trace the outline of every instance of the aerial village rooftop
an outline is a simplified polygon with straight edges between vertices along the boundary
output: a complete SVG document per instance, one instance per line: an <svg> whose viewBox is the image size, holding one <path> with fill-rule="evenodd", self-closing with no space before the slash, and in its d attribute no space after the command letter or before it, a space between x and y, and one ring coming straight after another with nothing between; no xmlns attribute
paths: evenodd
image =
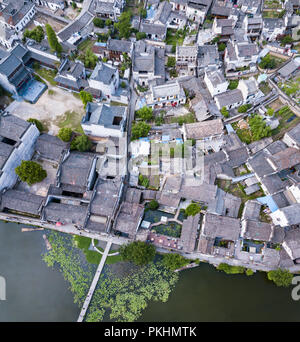
<svg viewBox="0 0 300 342"><path fill-rule="evenodd" d="M300 1L226 0L86 0L82 1L36 0L29 1L1 0L0 5L0 83L1 89L0 138L0 219L26 223L106 240L110 238L115 242L140 240L154 245L158 251L179 253L187 258L204 260L216 265L222 263L242 266L256 270L288 269L293 272L300 269ZM32 184L25 181L15 172L20 163L32 160L47 172L41 180ZM67 139L63 133L70 132Z"/></svg>

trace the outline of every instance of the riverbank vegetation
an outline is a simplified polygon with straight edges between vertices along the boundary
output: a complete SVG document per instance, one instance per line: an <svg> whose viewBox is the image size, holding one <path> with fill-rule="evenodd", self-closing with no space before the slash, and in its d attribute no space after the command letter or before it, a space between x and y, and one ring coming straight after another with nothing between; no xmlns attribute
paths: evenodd
<svg viewBox="0 0 300 342"><path fill-rule="evenodd" d="M290 286L292 282L293 274L291 273L287 270L277 269L279 270L273 270L268 272L267 275L268 279L274 282L277 286L286 287Z"/></svg>

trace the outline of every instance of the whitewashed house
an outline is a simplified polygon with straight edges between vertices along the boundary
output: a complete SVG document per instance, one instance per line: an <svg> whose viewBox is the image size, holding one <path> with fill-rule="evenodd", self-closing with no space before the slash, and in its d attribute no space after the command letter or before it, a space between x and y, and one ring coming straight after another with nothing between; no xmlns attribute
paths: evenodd
<svg viewBox="0 0 300 342"><path fill-rule="evenodd" d="M211 71L207 71L205 72L204 81L212 97L213 97L219 94L226 92L229 83L228 82L225 78L221 70L215 70Z"/></svg>
<svg viewBox="0 0 300 342"><path fill-rule="evenodd" d="M186 97L183 89L177 80L176 82L164 83L166 84L155 86L151 86L150 92L146 93L146 102L148 106L154 109L158 108L162 108L170 106L175 107L182 104L186 103Z"/></svg>
<svg viewBox="0 0 300 342"><path fill-rule="evenodd" d="M101 91L102 96L109 98L116 93L116 91L119 87L119 72L117 67L114 67L106 63L99 62L96 66L88 81L90 89L97 91Z"/></svg>
<svg viewBox="0 0 300 342"><path fill-rule="evenodd" d="M226 66L226 72L233 71L240 71L243 69L247 69L251 72L256 70L256 64L258 60L259 56L259 51L258 47L256 43L242 42L237 42L231 39L227 44L225 51L224 61Z"/></svg>
<svg viewBox="0 0 300 342"><path fill-rule="evenodd" d="M126 106L111 106L107 104L100 104L88 103L86 109L86 114L81 121L81 125L86 135L89 135L95 137L123 137L126 128L127 108Z"/></svg>
<svg viewBox="0 0 300 342"><path fill-rule="evenodd" d="M189 19L198 23L203 24L203 23L208 12L212 4L212 0L189 0L187 4L186 10L186 14Z"/></svg>
<svg viewBox="0 0 300 342"><path fill-rule="evenodd" d="M61 9L63 10L65 7L65 1L63 0L32 0L36 5L46 7L53 11L55 11ZM69 5L71 6L73 1L69 1Z"/></svg>
<svg viewBox="0 0 300 342"><path fill-rule="evenodd" d="M0 23L6 27L14 30L18 32L22 31L25 27L32 19L36 12L35 4L31 2L22 0L18 1L10 0L5 0L0 3Z"/></svg>
<svg viewBox="0 0 300 342"><path fill-rule="evenodd" d="M0 167L1 171L0 178L0 192L6 188L12 188L15 184L18 178L15 172L15 168L20 165L22 160L30 160L34 152L35 143L40 133L36 126L15 116L9 114L3 111L0 116L0 137L1 163Z"/></svg>

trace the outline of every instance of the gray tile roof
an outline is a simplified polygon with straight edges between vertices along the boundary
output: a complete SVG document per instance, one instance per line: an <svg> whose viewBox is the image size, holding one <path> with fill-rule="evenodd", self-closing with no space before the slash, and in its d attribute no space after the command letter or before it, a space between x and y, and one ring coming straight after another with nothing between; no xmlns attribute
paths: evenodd
<svg viewBox="0 0 300 342"><path fill-rule="evenodd" d="M190 216L185 220L183 222L180 239L179 238L178 244L182 245L183 249L182 248L183 252L190 253L194 251L196 246L197 230L199 225L200 215L201 214L198 214L194 216Z"/></svg>
<svg viewBox="0 0 300 342"><path fill-rule="evenodd" d="M204 217L203 222L201 234L202 235L209 238L220 238L231 241L236 241L239 237L241 228L240 225L240 220L234 218L223 216L216 215L207 213Z"/></svg>
<svg viewBox="0 0 300 342"><path fill-rule="evenodd" d="M131 41L114 39L109 39L107 42L107 49L114 51L117 51L123 53L131 53L133 48L133 44Z"/></svg>
<svg viewBox="0 0 300 342"><path fill-rule="evenodd" d="M116 72L117 68L114 67L102 62L99 62L96 66L90 78L92 80L98 81L108 85L111 83Z"/></svg>
<svg viewBox="0 0 300 342"><path fill-rule="evenodd" d="M26 121L19 118L13 115L4 115L6 116L1 115L0 118L0 136L11 139L17 142L21 139L23 135L27 130L31 124Z"/></svg>
<svg viewBox="0 0 300 342"><path fill-rule="evenodd" d="M57 137L47 134L41 134L38 138L36 142L36 150L39 155L43 158L54 161L59 162L62 156L64 149L65 151L68 147L68 143L66 143L61 140Z"/></svg>
<svg viewBox="0 0 300 342"><path fill-rule="evenodd" d="M18 191L11 189L4 193L1 197L1 210L7 209L28 214L38 216L40 216L41 210L44 203L45 199L44 197L35 195L27 192Z"/></svg>
<svg viewBox="0 0 300 342"><path fill-rule="evenodd" d="M291 138L297 143L300 145L300 122L299 124L286 133L285 135Z"/></svg>
<svg viewBox="0 0 300 342"><path fill-rule="evenodd" d="M262 177L270 174L274 172L273 168L271 167L267 161L266 157L267 157L266 153L262 152L258 152L258 153L249 159L248 162L250 166L256 174L260 177Z"/></svg>
<svg viewBox="0 0 300 342"><path fill-rule="evenodd" d="M233 89L235 90L230 90L223 93L219 94L215 96L215 100L218 100L219 104L221 108L225 106L229 106L243 101L243 97L242 92L238 89Z"/></svg>
<svg viewBox="0 0 300 342"><path fill-rule="evenodd" d="M124 120L126 111L127 111L127 107L123 106L111 106L106 104L102 104L96 105L98 104L89 103L87 107L87 111L89 116L90 116L89 120L84 120L84 124L94 124L103 126L109 128L116 129L120 129L121 124ZM121 121L116 124L114 120L117 118L121 118Z"/></svg>
<svg viewBox="0 0 300 342"><path fill-rule="evenodd" d="M68 157L61 165L61 169L60 182L64 184L68 184L73 186L77 186L83 189L86 188L87 184L88 177L89 177L93 161L95 156L93 154L76 152L72 152Z"/></svg>
<svg viewBox="0 0 300 342"><path fill-rule="evenodd" d="M260 216L261 205L258 201L254 200L250 200L245 203L245 204L242 216L242 219L248 219L255 220L259 220Z"/></svg>
<svg viewBox="0 0 300 342"><path fill-rule="evenodd" d="M266 223L252 220L247 220L243 222L243 227L241 236L245 239L255 240L260 241L269 241L271 240L272 232L272 228L271 224Z"/></svg>
<svg viewBox="0 0 300 342"><path fill-rule="evenodd" d="M55 222L53 223L59 222L63 224L74 224L83 227L87 216L88 210L88 206L78 205L65 204L61 203L49 202L44 209L43 213L45 221Z"/></svg>
<svg viewBox="0 0 300 342"><path fill-rule="evenodd" d="M110 217L113 215L116 203L118 202L120 189L121 185L121 181L118 179L109 180L109 179L105 180L99 178L97 182L96 187L95 194L91 202L90 210L93 215L107 216Z"/></svg>
<svg viewBox="0 0 300 342"><path fill-rule="evenodd" d="M14 149L14 147L8 144L1 142L0 143L0 169L1 171L4 166L11 153Z"/></svg>

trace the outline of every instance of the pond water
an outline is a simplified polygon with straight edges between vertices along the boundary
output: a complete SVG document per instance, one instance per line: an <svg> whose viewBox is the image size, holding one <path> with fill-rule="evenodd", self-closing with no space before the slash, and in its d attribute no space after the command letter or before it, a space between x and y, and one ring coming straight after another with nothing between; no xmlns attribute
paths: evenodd
<svg viewBox="0 0 300 342"><path fill-rule="evenodd" d="M158 322L171 321L252 321L300 321L300 301L293 301L291 297L291 288L280 288L276 286L271 282L267 280L265 273L261 272L248 277L245 275L227 275L224 273L216 270L213 266L203 263L199 267L181 272L180 279L171 295L167 303L162 303L152 302L146 309L140 320L145 322L150 321Z"/></svg>
<svg viewBox="0 0 300 342"><path fill-rule="evenodd" d="M56 269L49 268L42 259L41 254L46 252L45 243L42 236L43 231L27 232L21 232L22 225L11 223L5 223L0 221L0 276L4 277L6 281L6 301L0 301L0 322L13 321L24 321L28 322L33 321L76 321L79 314L79 308L73 302L73 296L71 292L68 288L68 284L64 279L61 273Z"/></svg>
<svg viewBox="0 0 300 342"><path fill-rule="evenodd" d="M300 321L300 302L291 300L291 288L279 288L266 279L266 273L258 273L248 277L244 275L229 275L215 270L213 266L203 263L199 267L181 272L179 280L167 303L150 302L139 321L260 321ZM42 236L44 232L21 232L21 225L0 222L0 275L6 278L7 286L7 301L0 301L0 321L76 321L79 313L79 308L73 302L73 297L61 273L57 269L48 268L41 258L41 254L45 252L45 244Z"/></svg>

